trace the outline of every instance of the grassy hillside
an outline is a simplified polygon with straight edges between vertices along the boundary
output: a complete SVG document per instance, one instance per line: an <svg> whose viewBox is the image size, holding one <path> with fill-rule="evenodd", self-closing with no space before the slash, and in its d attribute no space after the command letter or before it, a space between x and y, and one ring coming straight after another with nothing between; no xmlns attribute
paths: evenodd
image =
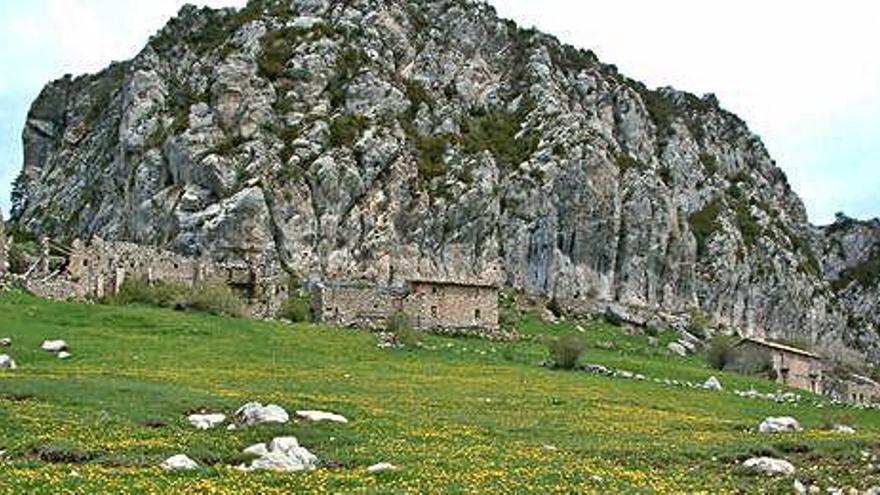
<svg viewBox="0 0 880 495"><path fill-rule="evenodd" d="M427 338L428 348L416 350L379 350L369 333L316 326L265 323L146 308L53 303L20 294L0 295L0 335L14 338L13 348L3 349L19 361L19 370L0 373L0 450L7 451L0 463L0 493L437 493L653 493L709 492L790 493L793 480L758 477L739 470L737 462L753 453L773 453L797 464L801 480L816 480L824 486L866 487L879 482L860 458L861 450L876 448L880 424L876 412L822 409L739 398L728 391L733 388L775 389L773 384L709 371L700 360L668 357L662 344L652 348L643 336L628 336L604 325L588 325L584 334L591 343L584 360L658 377L701 381L715 373L727 389L723 392L693 390L646 381L622 380L538 367L545 351L538 343L499 344L470 339ZM349 425L309 424L196 431L185 422L186 411L205 408L228 412L251 400L276 403L289 410L322 408L351 418ZM312 472L288 474L240 473L230 466L242 462L241 449L282 434L293 434L327 465ZM808 428L804 433L770 436L753 433L756 424L769 415L794 415ZM186 474L166 473L155 467L163 458L182 452L210 467ZM42 339L67 339L74 357L64 362L39 349ZM578 332L573 324L549 326L527 317L520 329L529 334ZM859 430L853 437L820 430L821 423L844 418ZM402 468L394 473L368 474L364 467L384 460ZM607 342L615 342L616 349L599 350Z"/></svg>

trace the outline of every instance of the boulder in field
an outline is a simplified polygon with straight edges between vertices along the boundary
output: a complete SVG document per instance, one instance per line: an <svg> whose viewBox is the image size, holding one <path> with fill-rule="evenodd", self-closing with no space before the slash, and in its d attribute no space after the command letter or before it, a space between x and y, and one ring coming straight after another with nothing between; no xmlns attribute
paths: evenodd
<svg viewBox="0 0 880 495"><path fill-rule="evenodd" d="M388 471L392 471L397 470L396 466L390 463L384 462L379 462L381 463L374 464L368 467L367 470L370 473L376 473Z"/></svg>
<svg viewBox="0 0 880 495"><path fill-rule="evenodd" d="M40 348L48 352L56 353L68 350L68 344L63 340L44 340Z"/></svg>
<svg viewBox="0 0 880 495"><path fill-rule="evenodd" d="M198 464L194 461L185 455L179 454L168 458L159 465L163 470L170 471L192 470L198 468Z"/></svg>
<svg viewBox="0 0 880 495"><path fill-rule="evenodd" d="M68 352L66 351L62 351L57 353L57 358L62 360L69 359L71 356L72 355Z"/></svg>
<svg viewBox="0 0 880 495"><path fill-rule="evenodd" d="M687 349L683 345L678 342L672 342L668 344L667 349L672 353L681 357L687 356Z"/></svg>
<svg viewBox="0 0 880 495"><path fill-rule="evenodd" d="M759 426L759 432L764 433L798 432L803 430L800 424L796 419L790 417L767 417Z"/></svg>
<svg viewBox="0 0 880 495"><path fill-rule="evenodd" d="M327 421L341 423L348 423L348 419L341 415L324 411L312 410L300 410L296 411L296 415L300 418L314 422Z"/></svg>
<svg viewBox="0 0 880 495"><path fill-rule="evenodd" d="M722 391L722 386L719 380L715 376L711 376L703 385L704 389L716 391Z"/></svg>
<svg viewBox="0 0 880 495"><path fill-rule="evenodd" d="M749 470L769 475L793 475L796 471L794 465L785 460L767 457L757 457L746 460L742 466Z"/></svg>
<svg viewBox="0 0 880 495"><path fill-rule="evenodd" d="M294 437L277 437L266 444L257 444L247 448L244 452L248 454L257 455L257 459L253 460L249 466L243 465L239 467L244 471L263 470L286 472L300 471L314 469L318 461L317 457L305 448L299 445L298 440Z"/></svg>
<svg viewBox="0 0 880 495"><path fill-rule="evenodd" d="M3 337L5 338L0 338L0 347L10 347L12 344L12 339L7 337Z"/></svg>
<svg viewBox="0 0 880 495"><path fill-rule="evenodd" d="M271 404L264 406L260 403L256 402L252 402L244 405L235 412L235 417L242 423L246 425L253 425L267 423L287 423L289 420L289 415L284 409L277 405Z"/></svg>
<svg viewBox="0 0 880 495"><path fill-rule="evenodd" d="M226 420L226 416L223 414L192 414L186 418L191 425L200 430L206 430L211 429L221 424Z"/></svg>
<svg viewBox="0 0 880 495"><path fill-rule="evenodd" d="M9 370L15 370L17 367L17 365L13 358L3 353L0 357L0 369Z"/></svg>

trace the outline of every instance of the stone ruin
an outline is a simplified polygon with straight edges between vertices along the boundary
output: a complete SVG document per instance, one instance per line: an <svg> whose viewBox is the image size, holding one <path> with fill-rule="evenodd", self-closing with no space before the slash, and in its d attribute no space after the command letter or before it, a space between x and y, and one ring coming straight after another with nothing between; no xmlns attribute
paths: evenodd
<svg viewBox="0 0 880 495"><path fill-rule="evenodd" d="M288 275L265 255L249 256L245 262L220 262L206 258L189 257L153 247L118 241L105 241L97 237L90 242L76 240L69 247L56 244L47 238L41 239L39 254L29 260L29 269L24 273L11 273L8 264L8 252L11 241L5 236L2 221L0 221L0 280L17 285L39 296L59 300L79 299L86 300L98 300L117 293L126 280L139 279L151 282L169 282L193 287L203 283L226 283L240 295L252 316L263 317L274 316L288 296Z"/></svg>

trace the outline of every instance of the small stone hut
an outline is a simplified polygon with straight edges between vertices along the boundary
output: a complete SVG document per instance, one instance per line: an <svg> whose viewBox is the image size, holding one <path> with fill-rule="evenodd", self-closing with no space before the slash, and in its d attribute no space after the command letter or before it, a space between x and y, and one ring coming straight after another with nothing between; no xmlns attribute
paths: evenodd
<svg viewBox="0 0 880 495"><path fill-rule="evenodd" d="M868 377L860 375L852 375L844 382L844 390L840 397L843 401L858 404L871 404L880 403L880 383Z"/></svg>
<svg viewBox="0 0 880 495"><path fill-rule="evenodd" d="M770 357L773 369L780 384L818 394L823 393L823 359L820 355L807 351L786 345L755 338L746 338L739 342L738 348L767 353Z"/></svg>
<svg viewBox="0 0 880 495"><path fill-rule="evenodd" d="M396 312L401 311L408 315L416 329L457 329L472 328L493 330L499 328L499 315L496 286L487 284L428 280L410 280L400 287L380 287L368 284L338 283L323 284L317 287L313 303L313 312L318 321L345 326L356 326L372 328L384 326L387 318Z"/></svg>

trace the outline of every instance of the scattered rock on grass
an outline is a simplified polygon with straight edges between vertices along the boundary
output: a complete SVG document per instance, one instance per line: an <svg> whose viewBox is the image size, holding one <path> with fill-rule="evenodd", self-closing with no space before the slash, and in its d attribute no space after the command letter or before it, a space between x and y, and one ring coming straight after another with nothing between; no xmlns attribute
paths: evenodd
<svg viewBox="0 0 880 495"><path fill-rule="evenodd" d="M368 467L367 470L370 473L376 473L388 471L392 471L397 470L397 467L392 464L385 462L382 462L375 464Z"/></svg>
<svg viewBox="0 0 880 495"><path fill-rule="evenodd" d="M703 388L708 389L706 390L720 391L722 390L722 386L719 380L714 376L712 376L703 384Z"/></svg>
<svg viewBox="0 0 880 495"><path fill-rule="evenodd" d="M235 412L235 417L242 423L246 425L253 425L265 423L287 423L289 420L289 415L284 409L277 405L271 404L264 406L260 403L256 402L252 402L244 405Z"/></svg>
<svg viewBox="0 0 880 495"><path fill-rule="evenodd" d="M341 415L324 411L312 410L300 410L295 413L300 418L315 422L326 421L341 423L348 423L348 419Z"/></svg>
<svg viewBox="0 0 880 495"><path fill-rule="evenodd" d="M769 475L793 475L796 471L795 466L785 460L766 457L759 457L746 460L743 464L745 468L753 471Z"/></svg>
<svg viewBox="0 0 880 495"><path fill-rule="evenodd" d="M3 354L0 357L0 369L10 370L14 370L18 367L16 363L9 355Z"/></svg>
<svg viewBox="0 0 880 495"><path fill-rule="evenodd" d="M12 344L12 339L7 337L5 338L0 338L0 347L10 347Z"/></svg>
<svg viewBox="0 0 880 495"><path fill-rule="evenodd" d="M287 472L313 469L318 461L317 457L299 444L295 437L277 437L260 449L257 444L247 448L245 453L259 456L249 466L243 465L238 467L244 471L265 470Z"/></svg>
<svg viewBox="0 0 880 495"><path fill-rule="evenodd" d="M62 352L57 353L57 358L63 360L67 359L71 357L71 355L69 352L65 351L60 351Z"/></svg>
<svg viewBox="0 0 880 495"><path fill-rule="evenodd" d="M181 454L170 457L159 465L163 470L170 471L192 470L198 468L198 464L194 461L185 455Z"/></svg>
<svg viewBox="0 0 880 495"><path fill-rule="evenodd" d="M799 422L795 419L791 417L767 417L759 426L759 431L762 433L769 433L792 432L802 431L802 428Z"/></svg>
<svg viewBox="0 0 880 495"><path fill-rule="evenodd" d="M40 348L48 352L56 353L68 350L68 344L63 340L44 340Z"/></svg>
<svg viewBox="0 0 880 495"><path fill-rule="evenodd" d="M833 427L833 431L837 433L848 434L855 434L856 430L852 427L847 425L839 424L838 424Z"/></svg>
<svg viewBox="0 0 880 495"><path fill-rule="evenodd" d="M191 414L187 419L191 425L200 430L206 430L211 429L221 424L226 420L226 416L223 414Z"/></svg>
<svg viewBox="0 0 880 495"><path fill-rule="evenodd" d="M672 353L679 356L683 357L687 356L687 351L685 347L681 344L677 342L672 342L668 344L667 349Z"/></svg>

